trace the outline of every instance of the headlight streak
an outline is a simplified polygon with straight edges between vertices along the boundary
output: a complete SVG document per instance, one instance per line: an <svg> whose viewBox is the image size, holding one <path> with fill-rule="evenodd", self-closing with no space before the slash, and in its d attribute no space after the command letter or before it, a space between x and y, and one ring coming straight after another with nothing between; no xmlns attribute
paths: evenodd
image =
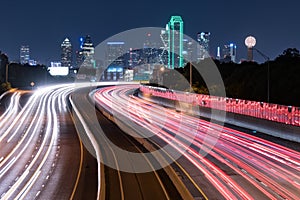
<svg viewBox="0 0 300 200"><path fill-rule="evenodd" d="M19 130L22 125L26 119L26 118L22 116L28 116L30 112L31 112L34 105L37 101L38 95L36 95L36 93L32 96L31 96L28 102L22 110L13 121L10 125L8 129L5 130L4 134L2 134L0 138L0 143L10 132L11 134L12 129L16 127L17 126L16 130Z"/></svg>
<svg viewBox="0 0 300 200"><path fill-rule="evenodd" d="M42 152L44 148L48 149L47 150L42 160L32 176L25 186L19 193L16 198L17 199L23 199L28 192L30 188L36 180L41 171L40 171L47 159L49 155L53 145L54 141L57 137L58 133L58 120L55 106L55 102L57 97L56 93L52 93L50 97L53 101L48 101L47 108L47 127L44 139L42 144L34 159L30 164L26 170L30 170L36 162ZM47 141L46 138L51 137L50 143L49 144L49 148L45 147ZM49 135L52 133L52 135L50 136ZM55 97L52 96L56 95L55 96Z"/></svg>
<svg viewBox="0 0 300 200"><path fill-rule="evenodd" d="M0 157L0 178L1 182L6 181L6 177L12 181L6 191L4 187L2 189L1 199L23 199L28 197L28 193L33 194L31 190L36 183L49 178L49 170L54 166L53 160L56 156L52 152L56 151L60 125L58 117L60 113L68 112L67 106L68 96L73 90L85 87L92 87L100 85L107 85L108 83L78 83L74 84L63 84L41 88L33 93L21 111L19 111L19 100L22 92L17 91L12 95L11 102L6 112L1 115L0 123L9 124L4 130L0 128L0 142L2 141L1 149L6 149L6 151L2 151ZM17 170L15 174L10 175L14 166L20 161L24 167ZM42 190L37 190L33 195L39 195ZM12 116L4 123L3 121L8 115ZM53 163L53 165L49 166L45 165L47 163ZM34 190L38 187L44 188L44 186L36 186Z"/></svg>
<svg viewBox="0 0 300 200"><path fill-rule="evenodd" d="M8 120L14 116L15 116L18 110L18 104L20 97L20 92L17 92L13 93L13 94L11 98L10 103L8 107L4 113L0 116L0 127L2 127L3 127ZM2 129L4 128L0 128Z"/></svg>
<svg viewBox="0 0 300 200"><path fill-rule="evenodd" d="M14 183L10 186L8 190L1 195L1 199L5 199L10 198L16 195L15 199L24 199L32 187L42 174L43 166L50 157L50 152L54 150L54 146L57 140L59 130L58 115L57 111L60 113L68 110L67 109L65 101L67 100L67 95L75 88L75 84L70 84L66 85L60 85L42 89L35 92L29 99L27 103L14 119L12 119L9 127L4 134L0 135L2 141L5 137L9 137L7 142L11 142L14 137L20 137L20 139L9 153L1 158L0 169L0 178L2 178L26 152L29 148L32 144L36 143L37 139L41 138L42 139L40 146L37 148L37 152L33 154L30 163L25 166L25 170L20 174ZM42 130L42 124L46 124L46 129L40 138ZM11 103L12 106L18 105L18 99ZM86 87L86 84L81 84L80 86L76 85L78 87ZM20 94L17 93L12 96L16 97ZM20 136L24 129L27 130ZM24 126L24 123L28 123L28 126ZM17 190L19 193L15 194Z"/></svg>

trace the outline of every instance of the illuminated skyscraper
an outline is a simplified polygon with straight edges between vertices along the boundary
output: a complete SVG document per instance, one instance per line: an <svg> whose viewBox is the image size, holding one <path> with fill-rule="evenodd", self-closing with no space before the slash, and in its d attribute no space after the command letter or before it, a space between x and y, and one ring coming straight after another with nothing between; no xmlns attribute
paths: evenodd
<svg viewBox="0 0 300 200"><path fill-rule="evenodd" d="M223 60L225 61L229 61L236 62L236 52L237 46L235 44L231 43L228 45L224 45L223 52Z"/></svg>
<svg viewBox="0 0 300 200"><path fill-rule="evenodd" d="M168 34L168 68L174 69L175 68L179 68L183 67L184 63L183 52L183 21L181 17L179 16L172 16L166 28L166 30Z"/></svg>
<svg viewBox="0 0 300 200"><path fill-rule="evenodd" d="M106 60L106 66L113 65L123 65L124 63L124 59L123 61L122 57L124 53L124 45L125 43L121 41L110 41L112 42L107 42Z"/></svg>
<svg viewBox="0 0 300 200"><path fill-rule="evenodd" d="M160 48L162 51L159 56L160 58L161 65L162 64L167 65L168 63L168 53L169 45L168 40L169 42L168 37L168 31L167 33L168 28L168 24L167 24L165 29L162 29L161 32L160 36L163 46L160 47Z"/></svg>
<svg viewBox="0 0 300 200"><path fill-rule="evenodd" d="M221 55L220 48L218 45L217 50L217 57L216 57L219 61L221 59Z"/></svg>
<svg viewBox="0 0 300 200"><path fill-rule="evenodd" d="M197 40L199 45L197 47L198 54L197 58L198 62L200 60L205 60L203 59L208 58L210 57L209 50L209 44L210 36L210 32L202 32L197 34Z"/></svg>
<svg viewBox="0 0 300 200"><path fill-rule="evenodd" d="M189 62L192 61L193 57L193 42L188 39L184 38L186 39L183 39L183 55L185 62Z"/></svg>
<svg viewBox="0 0 300 200"><path fill-rule="evenodd" d="M29 46L27 45L23 45L22 47L21 45L20 52L20 63L23 64L28 64L30 59L30 53Z"/></svg>
<svg viewBox="0 0 300 200"><path fill-rule="evenodd" d="M107 42L107 48L105 53L106 61L105 66L106 68L102 75L101 80L110 81L122 80L123 79L124 67L124 48L125 42L121 41L109 41L111 42Z"/></svg>
<svg viewBox="0 0 300 200"><path fill-rule="evenodd" d="M96 66L96 64L94 58L94 46L92 42L91 38L88 34L83 40L81 38L81 42L82 42L80 47L81 47L80 51L77 54L77 56L81 58L82 62L81 66L87 67L91 67L95 68Z"/></svg>
<svg viewBox="0 0 300 200"><path fill-rule="evenodd" d="M68 38L65 38L65 39L61 45L61 65L64 67L69 67L69 69L72 65L72 46Z"/></svg>

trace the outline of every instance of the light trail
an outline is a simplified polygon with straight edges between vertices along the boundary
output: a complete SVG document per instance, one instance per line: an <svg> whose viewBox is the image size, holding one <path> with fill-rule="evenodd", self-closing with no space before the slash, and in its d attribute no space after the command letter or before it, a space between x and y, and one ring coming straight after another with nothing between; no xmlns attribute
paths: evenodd
<svg viewBox="0 0 300 200"><path fill-rule="evenodd" d="M0 187L1 199L22 199L27 198L30 192L35 194L39 191L31 191L39 180L49 178L48 172L52 166L45 166L46 161L52 163L55 157L53 152L56 152L56 145L59 133L59 122L58 115L67 111L66 101L68 101L67 97L75 88L86 87L90 85L84 84L66 84L43 88L34 92L28 100L25 106L19 112L19 103L21 92L17 91L13 94L7 111L1 117L0 123L7 125L5 129L1 130L1 134L0 138L1 144L0 148L1 152L0 171L0 182L5 183L11 182L9 187ZM19 166L24 166L23 168Z"/></svg>
<svg viewBox="0 0 300 200"><path fill-rule="evenodd" d="M96 102L116 117L125 117L132 121L136 124L150 131L167 143L171 145L184 156L205 175L214 187L227 199L255 199L255 195L272 199L284 198L289 199L297 199L300 194L300 153L295 151L262 139L249 135L245 133L217 125L191 116L185 115L141 99L127 94L138 86L119 86L117 87L109 87L98 90L94 96ZM238 179L244 180L242 185L225 172L218 166L218 162L228 167L241 177ZM219 161L213 162L199 154L199 149ZM246 188L257 188L260 194L255 194L248 192ZM214 133L221 130L221 134ZM183 152L184 147L188 150ZM188 145L190 141L193 145ZM217 140L215 144L212 143Z"/></svg>
<svg viewBox="0 0 300 200"><path fill-rule="evenodd" d="M20 92L15 92L11 97L10 103L8 107L4 113L0 116L0 133L4 132L4 131L7 127L7 122L12 119L17 115L19 102L20 98L21 97Z"/></svg>

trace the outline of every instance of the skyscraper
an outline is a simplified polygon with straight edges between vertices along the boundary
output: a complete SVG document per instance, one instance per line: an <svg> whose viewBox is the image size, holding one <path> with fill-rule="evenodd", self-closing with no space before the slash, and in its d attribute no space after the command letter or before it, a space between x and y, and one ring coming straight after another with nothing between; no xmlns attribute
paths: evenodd
<svg viewBox="0 0 300 200"><path fill-rule="evenodd" d="M61 65L64 67L69 67L69 69L72 65L72 46L68 38L65 38L65 39L61 45Z"/></svg>
<svg viewBox="0 0 300 200"><path fill-rule="evenodd" d="M161 64L167 65L168 63L168 51L169 45L168 40L169 42L168 37L168 31L167 33L168 28L168 24L166 24L166 28L161 30L161 32L160 37L162 42L162 46L160 48L162 51L159 56L159 57Z"/></svg>
<svg viewBox="0 0 300 200"><path fill-rule="evenodd" d="M8 79L8 65L9 63L7 55L6 55L0 51L0 82L6 82L10 81Z"/></svg>
<svg viewBox="0 0 300 200"><path fill-rule="evenodd" d="M94 58L94 46L92 42L91 38L88 34L85 38L83 38L80 48L81 48L79 52L77 52L77 59L80 58L81 60L82 61L80 66L77 67L83 66L86 67L91 67L95 68L96 66L96 64ZM76 63L79 64L81 63Z"/></svg>
<svg viewBox="0 0 300 200"><path fill-rule="evenodd" d="M185 62L191 62L193 58L193 42L190 40L185 38L184 40L183 38L183 54Z"/></svg>
<svg viewBox="0 0 300 200"><path fill-rule="evenodd" d="M217 55L216 57L219 61L221 59L221 55L220 48L218 45L217 50Z"/></svg>
<svg viewBox="0 0 300 200"><path fill-rule="evenodd" d="M29 46L27 45L22 45L20 49L20 63L23 64L28 64L30 59L30 53Z"/></svg>
<svg viewBox="0 0 300 200"><path fill-rule="evenodd" d="M209 44L210 36L210 32L202 32L197 34L197 40L199 45L197 47L197 54L198 54L197 58L198 62L200 60L205 60L203 59L208 58L210 57L209 50Z"/></svg>
<svg viewBox="0 0 300 200"><path fill-rule="evenodd" d="M229 61L236 62L236 52L237 46L233 43L228 44L230 45L224 45L223 52L223 61L227 62Z"/></svg>
<svg viewBox="0 0 300 200"><path fill-rule="evenodd" d="M124 44L126 44L122 41L110 41L112 42L107 42L106 60L106 66L112 65L124 65L124 61L123 61L122 57L124 53Z"/></svg>
<svg viewBox="0 0 300 200"><path fill-rule="evenodd" d="M181 17L179 16L172 16L166 28L166 30L168 34L168 68L174 69L175 68L179 68L183 67L184 63L183 52L183 21Z"/></svg>

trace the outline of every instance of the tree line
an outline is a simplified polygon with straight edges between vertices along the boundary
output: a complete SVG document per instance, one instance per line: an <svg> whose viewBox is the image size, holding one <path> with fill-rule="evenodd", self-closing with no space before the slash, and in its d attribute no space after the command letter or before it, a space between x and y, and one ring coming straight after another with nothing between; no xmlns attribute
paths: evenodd
<svg viewBox="0 0 300 200"><path fill-rule="evenodd" d="M294 48L287 48L283 53L273 60L262 63L244 61L240 63L227 62L227 63L216 60L206 59L197 63L192 63L192 88L194 92L204 94L209 94L209 92L216 90L221 86L212 82L209 86L208 86L199 72L209 73L213 66L212 65L216 66L219 71L225 86L226 96L231 98L235 98L258 101L268 102L268 84L269 86L269 102L278 104L287 105L300 106L300 54L298 49ZM169 84L169 88L184 90L188 91L189 87L183 87L176 73L180 73L184 77L186 82L189 82L190 78L190 62L183 68L177 68L174 73L169 70L165 71L163 75L164 79L164 85L167 81Z"/></svg>

